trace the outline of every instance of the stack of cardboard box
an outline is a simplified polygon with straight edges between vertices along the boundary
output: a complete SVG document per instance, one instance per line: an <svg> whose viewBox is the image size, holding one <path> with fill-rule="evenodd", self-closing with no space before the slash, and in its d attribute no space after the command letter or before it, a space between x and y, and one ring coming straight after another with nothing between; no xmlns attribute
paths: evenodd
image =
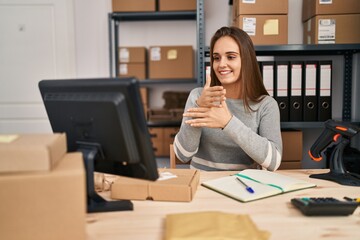
<svg viewBox="0 0 360 240"><path fill-rule="evenodd" d="M233 0L233 9L232 13L233 17L233 25L243 29L251 38L255 46L256 45L263 45L288 44L288 0Z"/></svg>
<svg viewBox="0 0 360 240"><path fill-rule="evenodd" d="M302 17L304 34L303 35L303 44L337 44L356 43L360 43L360 30L359 26L360 22L360 0L303 0L303 8Z"/></svg>
<svg viewBox="0 0 360 240"><path fill-rule="evenodd" d="M0 239L45 239L85 239L86 207L85 176L82 153L66 153L66 134L29 134L27 135L0 135L0 197L1 201L0 208Z"/></svg>

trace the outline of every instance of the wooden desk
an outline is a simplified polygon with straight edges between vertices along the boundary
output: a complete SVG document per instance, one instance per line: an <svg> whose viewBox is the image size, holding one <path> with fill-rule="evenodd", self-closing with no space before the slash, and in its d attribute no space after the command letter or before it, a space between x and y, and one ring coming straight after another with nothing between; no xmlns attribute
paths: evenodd
<svg viewBox="0 0 360 240"><path fill-rule="evenodd" d="M134 211L133 211L87 214L87 234L89 240L115 239L138 240L162 240L164 235L164 219L167 214L188 212L205 211L220 211L239 214L249 214L259 229L266 230L272 233L270 239L276 240L307 239L360 239L360 207L357 208L353 215L342 217L308 217L304 216L290 204L290 199L296 197L333 197L341 199L345 196L352 197L360 197L360 188L339 185L333 182L309 178L308 175L314 173L324 172L324 170L280 170L276 172L316 183L318 187L288 193L248 203L242 203L229 198L203 187L199 186L193 201L188 203L176 202L133 201L134 205ZM228 175L233 172L201 172L201 182L207 180Z"/></svg>

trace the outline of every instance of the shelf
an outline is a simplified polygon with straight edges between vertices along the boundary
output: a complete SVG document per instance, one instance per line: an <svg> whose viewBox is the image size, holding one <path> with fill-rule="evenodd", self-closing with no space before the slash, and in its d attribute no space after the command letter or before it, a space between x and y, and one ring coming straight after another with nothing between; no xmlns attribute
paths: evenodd
<svg viewBox="0 0 360 240"><path fill-rule="evenodd" d="M350 53L352 54L360 52L360 44L289 44L285 45L255 45L256 56L269 56L274 55L278 56L299 55L342 55L346 53ZM206 52L209 56L210 49L208 45L206 48Z"/></svg>
<svg viewBox="0 0 360 240"><path fill-rule="evenodd" d="M114 20L119 21L138 21L159 20L196 20L197 15L197 11L185 11L177 12L173 11L175 12L133 12L135 13L129 12L116 12L110 13L111 18Z"/></svg>
<svg viewBox="0 0 360 240"><path fill-rule="evenodd" d="M180 127L181 123L181 121L166 121L150 122L151 121L147 122L147 126L150 127Z"/></svg>
<svg viewBox="0 0 360 240"><path fill-rule="evenodd" d="M166 79L145 79L147 80L143 80L139 81L140 86L143 87L152 87L150 86L165 84L163 85L172 84L197 84L197 79L170 79L172 80Z"/></svg>
<svg viewBox="0 0 360 240"><path fill-rule="evenodd" d="M255 46L255 49L257 56L270 55L275 55L277 56L286 55L284 56L291 55L342 55L345 53L355 53L360 52L360 44L309 44L311 45L305 44L289 44L287 45L259 45Z"/></svg>
<svg viewBox="0 0 360 240"><path fill-rule="evenodd" d="M301 129L318 128L323 128L324 126L324 122L281 122L281 128L284 129Z"/></svg>

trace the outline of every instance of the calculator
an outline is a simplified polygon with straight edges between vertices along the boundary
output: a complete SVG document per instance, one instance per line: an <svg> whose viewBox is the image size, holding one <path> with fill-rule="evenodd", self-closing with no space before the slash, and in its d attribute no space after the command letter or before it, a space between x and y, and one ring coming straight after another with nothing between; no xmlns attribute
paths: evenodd
<svg viewBox="0 0 360 240"><path fill-rule="evenodd" d="M358 205L357 202L339 200L332 197L304 197L302 198L295 198L291 199L291 203L297 208L305 215L310 216L345 216L353 214Z"/></svg>

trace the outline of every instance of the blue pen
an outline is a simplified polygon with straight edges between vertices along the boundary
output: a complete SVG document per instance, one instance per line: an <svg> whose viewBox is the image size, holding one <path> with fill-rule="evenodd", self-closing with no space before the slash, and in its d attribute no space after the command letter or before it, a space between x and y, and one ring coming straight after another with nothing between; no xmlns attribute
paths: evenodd
<svg viewBox="0 0 360 240"><path fill-rule="evenodd" d="M246 188L246 190L250 193L254 193L254 190L246 184L238 177L235 178Z"/></svg>

